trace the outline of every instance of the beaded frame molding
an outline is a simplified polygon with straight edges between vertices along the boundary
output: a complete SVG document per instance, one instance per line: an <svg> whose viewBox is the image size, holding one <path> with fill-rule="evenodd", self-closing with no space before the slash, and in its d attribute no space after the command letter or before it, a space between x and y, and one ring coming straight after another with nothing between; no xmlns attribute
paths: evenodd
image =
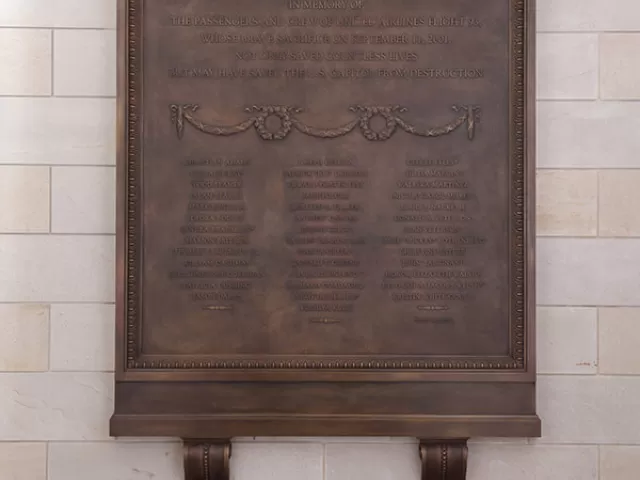
<svg viewBox="0 0 640 480"><path fill-rule="evenodd" d="M285 369L314 370L447 370L526 371L528 359L528 308L530 301L526 285L532 278L528 256L529 247L526 190L531 183L528 175L526 134L527 130L527 102L526 11L526 0L511 0L510 111L510 233L510 278L509 353L501 357L424 357L378 356L367 358L348 356L328 356L312 360L301 355L264 357L240 355L191 358L166 356L149 356L141 354L142 306L141 296L142 246L142 222L141 187L142 156L141 119L143 115L140 94L142 90L142 0L127 0L124 68L126 79L123 86L125 142L123 156L125 181L124 204L124 237L119 248L124 248L123 324L126 340L123 354L124 370L225 370L248 369L275 370ZM326 138L349 133L359 125L362 134L369 141L388 140L398 129L414 135L431 136L449 133L466 124L469 141L474 138L479 109L475 106L456 107L459 117L443 129L419 130L400 117L401 107L355 107L358 117L337 132L326 131ZM254 115L235 127L235 134L253 127L265 141L285 138L293 128L305 134L323 137L312 127L294 121L292 115L298 112L290 107L273 107L258 106L250 108ZM184 134L185 121L202 132L208 127L194 117L196 105L169 105L178 138ZM277 132L262 131L260 125L267 115L277 115L281 121L281 130ZM374 131L368 127L372 115L380 115L389 122L383 131Z"/></svg>

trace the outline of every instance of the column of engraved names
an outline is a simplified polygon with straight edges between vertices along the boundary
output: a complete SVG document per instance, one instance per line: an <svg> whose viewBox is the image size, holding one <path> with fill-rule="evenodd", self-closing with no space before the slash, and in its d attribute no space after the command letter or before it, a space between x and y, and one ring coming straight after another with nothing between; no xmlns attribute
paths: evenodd
<svg viewBox="0 0 640 480"><path fill-rule="evenodd" d="M364 274L360 269L361 263L357 254L358 248L365 244L364 238L355 233L355 226L359 221L363 208L362 193L366 186L368 172L353 166L352 158L325 158L299 160L295 167L287 169L283 172L293 230L285 233L285 240L294 253L291 268L286 286L299 311L307 315L311 323L339 323L354 310L354 305L364 287L363 278Z"/></svg>
<svg viewBox="0 0 640 480"><path fill-rule="evenodd" d="M191 190L184 225L180 227L183 244L172 250L179 268L170 273L170 278L179 283L180 289L189 292L189 299L206 310L219 311L233 311L236 306L243 301L244 295L251 287L254 280L265 276L256 265L257 251L251 247L250 235L256 228L247 222L246 204L244 200L244 175L251 162L250 158L219 158L188 159L183 162L187 168Z"/></svg>
<svg viewBox="0 0 640 480"><path fill-rule="evenodd" d="M407 158L402 178L396 182L396 190L390 195L395 207L393 222L399 226L399 235L383 237L383 242L395 249L398 260L397 268L384 271L382 286L398 304L410 305L414 313L414 321L421 323L449 323L454 321L455 308L470 298L471 293L485 286L482 271L466 266L466 258L472 248L482 248L487 238L473 233L473 219L468 212L470 203L476 199L457 159Z"/></svg>

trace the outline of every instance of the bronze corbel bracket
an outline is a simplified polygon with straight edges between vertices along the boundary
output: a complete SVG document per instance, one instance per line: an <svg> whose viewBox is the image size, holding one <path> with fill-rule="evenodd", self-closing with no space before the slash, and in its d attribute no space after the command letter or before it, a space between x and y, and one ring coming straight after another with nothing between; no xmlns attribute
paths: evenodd
<svg viewBox="0 0 640 480"><path fill-rule="evenodd" d="M184 440L184 464L185 480L229 480L229 465L232 447L230 439L217 439L213 440Z"/></svg>
<svg viewBox="0 0 640 480"><path fill-rule="evenodd" d="M465 480L466 478L468 451L466 439L454 440L442 440L420 439L419 446L419 451L422 471L421 480Z"/></svg>
<svg viewBox="0 0 640 480"><path fill-rule="evenodd" d="M458 440L434 440L420 439L419 450L422 471L421 480L465 480L466 476L468 452L466 439ZM184 460L185 480L229 480L230 462L232 448L230 439L218 439L214 440L184 440Z"/></svg>

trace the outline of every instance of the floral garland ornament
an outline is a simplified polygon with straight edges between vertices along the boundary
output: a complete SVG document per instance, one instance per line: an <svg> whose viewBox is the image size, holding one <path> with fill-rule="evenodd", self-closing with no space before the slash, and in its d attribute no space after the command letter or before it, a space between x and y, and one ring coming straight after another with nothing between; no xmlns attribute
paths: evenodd
<svg viewBox="0 0 640 480"><path fill-rule="evenodd" d="M349 111L356 114L356 118L340 126L329 128L320 128L308 125L296 116L303 111L300 107L271 105L263 106L251 106L243 110L251 116L245 120L233 125L224 126L207 124L195 116L200 106L196 104L186 104L182 105L172 104L170 108L171 112L171 121L175 125L178 138L182 140L186 123L206 134L217 136L230 136L244 132L254 127L260 138L267 141L285 139L294 129L308 136L319 138L336 138L349 134L358 127L364 138L370 141L387 141L400 129L412 135L424 137L436 137L450 134L465 124L469 141L474 139L476 127L480 117L480 107L474 105L454 106L451 109L459 115L447 124L439 127L421 128L406 121L400 114L408 112L407 108L399 106L367 106L357 105L350 107ZM376 116L384 121L384 128L374 129L371 124ZM270 118L278 120L279 126L275 131L267 128L267 122Z"/></svg>

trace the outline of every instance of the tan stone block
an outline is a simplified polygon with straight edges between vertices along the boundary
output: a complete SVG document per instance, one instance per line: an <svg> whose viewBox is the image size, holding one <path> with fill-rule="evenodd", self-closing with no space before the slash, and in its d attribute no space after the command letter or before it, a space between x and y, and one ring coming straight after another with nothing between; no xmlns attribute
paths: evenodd
<svg viewBox="0 0 640 480"><path fill-rule="evenodd" d="M538 235L583 236L593 236L597 235L598 201L598 177L596 171L584 170L538 170L537 175L537 199L536 226Z"/></svg>
<svg viewBox="0 0 640 480"><path fill-rule="evenodd" d="M114 167L52 167L52 195L52 233L115 233L115 206L116 176Z"/></svg>
<svg viewBox="0 0 640 480"><path fill-rule="evenodd" d="M537 364L539 373L568 374L597 374L597 358L598 352L597 323L597 308L539 307L537 311Z"/></svg>
<svg viewBox="0 0 640 480"><path fill-rule="evenodd" d="M337 443L325 445L325 480L357 480L361 479L376 480L419 479L420 466L417 442L412 444L364 443Z"/></svg>
<svg viewBox="0 0 640 480"><path fill-rule="evenodd" d="M546 237L537 239L537 271L536 279L538 304L548 306L563 306L567 305L588 306L614 305L627 306L640 306L640 239L624 239L556 238Z"/></svg>
<svg viewBox="0 0 640 480"><path fill-rule="evenodd" d="M61 98L9 98L5 97L0 99L0 163L20 164L69 165L113 165L115 161L115 103L113 99Z"/></svg>
<svg viewBox="0 0 640 480"><path fill-rule="evenodd" d="M51 66L52 62L51 31L35 29L0 29L0 80L0 95L51 95Z"/></svg>
<svg viewBox="0 0 640 480"><path fill-rule="evenodd" d="M538 168L640 168L640 134L640 102L611 102L539 101L537 112L537 156Z"/></svg>
<svg viewBox="0 0 640 480"><path fill-rule="evenodd" d="M600 36L600 91L602 99L615 100L635 100L640 99L640 33L621 33L619 34L604 34Z"/></svg>
<svg viewBox="0 0 640 480"><path fill-rule="evenodd" d="M634 446L600 446L600 480L637 480L640 474L640 447Z"/></svg>
<svg viewBox="0 0 640 480"><path fill-rule="evenodd" d="M43 233L49 231L50 204L50 176L49 167L0 166L0 222L0 233Z"/></svg>
<svg viewBox="0 0 640 480"><path fill-rule="evenodd" d="M640 236L640 170L612 170L599 172L599 235L604 236Z"/></svg>
<svg viewBox="0 0 640 480"><path fill-rule="evenodd" d="M112 236L32 235L0 235L0 302L76 302L99 303L113 302L115 295L114 286L115 240Z"/></svg>
<svg viewBox="0 0 640 480"><path fill-rule="evenodd" d="M594 12L595 4L600 0L536 0L537 20L537 29L541 32L564 31L585 31L596 30L596 13Z"/></svg>
<svg viewBox="0 0 640 480"><path fill-rule="evenodd" d="M115 442L51 443L49 451L49 471L48 480L177 480L183 478L182 451L180 442L166 443L145 443L122 441Z"/></svg>
<svg viewBox="0 0 640 480"><path fill-rule="evenodd" d="M231 469L231 477L238 480L245 479L276 480L323 480L323 445L319 443L286 443L281 440L276 443L234 443L230 465Z"/></svg>
<svg viewBox="0 0 640 480"><path fill-rule="evenodd" d="M491 445L480 445L470 444L467 480L598 480L598 452L596 446L536 446L530 445L516 446L495 444Z"/></svg>
<svg viewBox="0 0 640 480"><path fill-rule="evenodd" d="M640 417L638 413L638 400L640 396L640 377L539 375L537 386L537 411L542 421L542 439L532 439L534 444L549 443L580 444L640 444Z"/></svg>
<svg viewBox="0 0 640 480"><path fill-rule="evenodd" d="M640 375L640 350L639 346L640 336L640 308L600 308L599 313L599 361L600 373L611 374Z"/></svg>
<svg viewBox="0 0 640 480"><path fill-rule="evenodd" d="M115 307L111 305L69 304L53 304L51 308L51 370L58 371L114 371L115 320Z"/></svg>
<svg viewBox="0 0 640 480"><path fill-rule="evenodd" d="M5 304L0 306L0 366L0 371L9 372L47 371L49 360L49 306L33 304Z"/></svg>
<svg viewBox="0 0 640 480"><path fill-rule="evenodd" d="M598 36L594 34L572 33L550 33L538 35L536 48L537 58L537 95L539 99L596 99L598 95Z"/></svg>
<svg viewBox="0 0 640 480"><path fill-rule="evenodd" d="M108 439L108 421L113 412L113 375L100 373L12 373L0 375L0 441L53 441L58 440L71 441L104 440Z"/></svg>
<svg viewBox="0 0 640 480"><path fill-rule="evenodd" d="M47 480L47 445L44 443L12 443L0 442L0 477L3 480Z"/></svg>
<svg viewBox="0 0 640 480"><path fill-rule="evenodd" d="M536 4L538 15L538 31L612 31L621 30L625 31L640 30L640 4L635 0L537 0Z"/></svg>
<svg viewBox="0 0 640 480"><path fill-rule="evenodd" d="M54 94L60 96L116 96L116 33L111 30L56 30L54 37Z"/></svg>
<svg viewBox="0 0 640 480"><path fill-rule="evenodd" d="M2 0L0 4L0 26L31 27L53 27L116 28L116 2L112 0Z"/></svg>

